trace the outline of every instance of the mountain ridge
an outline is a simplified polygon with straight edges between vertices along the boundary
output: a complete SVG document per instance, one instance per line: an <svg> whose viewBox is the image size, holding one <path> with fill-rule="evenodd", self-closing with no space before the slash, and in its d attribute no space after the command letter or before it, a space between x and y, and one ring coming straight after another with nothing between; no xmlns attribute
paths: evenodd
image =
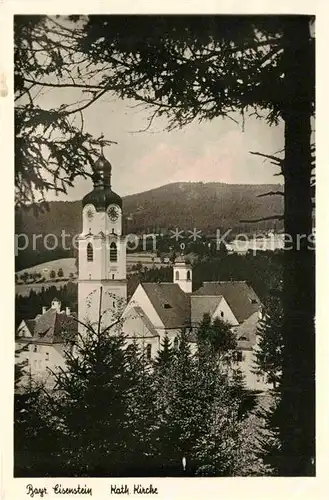
<svg viewBox="0 0 329 500"><path fill-rule="evenodd" d="M149 228L161 228L169 230L173 227L179 227L186 230L196 227L205 231L212 231L218 227L237 228L241 226L240 219L259 219L283 213L283 196L259 196L271 191L283 190L283 186L279 184L228 184L217 182L174 182L152 189L123 197L123 210L125 222L128 218L129 232L139 232ZM48 201L49 210L36 216L31 209L17 213L16 222L16 233L35 234L45 234L49 233L60 234L61 229L79 233L82 227L81 212L81 200L74 201ZM275 221L258 222L258 229L276 227Z"/></svg>

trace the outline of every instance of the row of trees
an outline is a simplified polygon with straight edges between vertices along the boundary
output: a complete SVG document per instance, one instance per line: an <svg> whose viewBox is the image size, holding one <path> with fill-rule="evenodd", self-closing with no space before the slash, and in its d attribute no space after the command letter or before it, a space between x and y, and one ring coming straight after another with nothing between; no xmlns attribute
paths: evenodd
<svg viewBox="0 0 329 500"><path fill-rule="evenodd" d="M16 273L15 276L15 284L20 283L20 281L25 282L23 283L30 282L42 282L46 280L45 276L44 275L43 277L41 273L32 273L24 272L19 277ZM62 268L60 267L57 271L57 273L53 268L49 273L49 278L53 280L57 278L56 277L60 278L64 278L64 272ZM74 279L74 274L70 273L69 277Z"/></svg>
<svg viewBox="0 0 329 500"><path fill-rule="evenodd" d="M23 282L32 281L34 282L41 279L43 274L34 272L35 273L28 273L27 271L18 276L19 275L15 274L15 283L20 282L20 281Z"/></svg>
<svg viewBox="0 0 329 500"><path fill-rule="evenodd" d="M260 424L252 411L253 400L244 388L240 372L232 363L232 353L236 347L235 340L229 328L220 322L213 324L206 317L198 332L198 350L193 354L189 346L187 334L182 332L177 346L173 347L168 337L165 337L155 360L149 360L140 341L127 343L124 335L92 328L72 346L67 346L66 360L68 369L53 374L57 386L51 390L40 386L16 396L15 415L15 476L164 476L186 475L211 476L261 475L270 472L260 459L255 429ZM17 367L16 380L18 385L24 368ZM183 456L187 467L183 467Z"/></svg>

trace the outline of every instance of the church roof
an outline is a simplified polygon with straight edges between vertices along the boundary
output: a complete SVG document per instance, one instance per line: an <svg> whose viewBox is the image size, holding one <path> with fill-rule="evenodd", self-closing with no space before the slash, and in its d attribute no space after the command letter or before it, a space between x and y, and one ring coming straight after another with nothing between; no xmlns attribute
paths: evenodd
<svg viewBox="0 0 329 500"><path fill-rule="evenodd" d="M194 325L198 324L202 321L205 314L209 314L211 317L215 313L216 307L217 309L219 303L222 298L222 294L214 297L210 296L195 296L191 297L191 324Z"/></svg>
<svg viewBox="0 0 329 500"><path fill-rule="evenodd" d="M64 313L58 313L55 309L51 308L43 314L37 317L33 320L26 320L26 323L33 337L28 340L40 343L62 343L74 337L78 331L78 324L74 316L68 316Z"/></svg>
<svg viewBox="0 0 329 500"><path fill-rule="evenodd" d="M104 210L112 203L118 205L122 209L122 199L119 195L112 191L111 187L107 186L106 187L100 186L95 188L83 198L82 203L83 207L89 204L94 205L97 211Z"/></svg>
<svg viewBox="0 0 329 500"><path fill-rule="evenodd" d="M95 162L93 166L93 171L95 172L102 171L108 171L110 174L112 169L111 163L106 159L106 158L103 153L102 153Z"/></svg>
<svg viewBox="0 0 329 500"><path fill-rule="evenodd" d="M240 324L253 314L258 311L261 305L260 300L252 288L244 281L221 281L219 282L204 282L202 286L191 295L196 296L223 296L230 307L234 315Z"/></svg>
<svg viewBox="0 0 329 500"><path fill-rule="evenodd" d="M111 176L112 166L102 153L94 164L93 167L93 175L94 189L85 196L82 201L83 207L89 204L95 205L96 211L106 210L110 204L115 204L122 208L122 198L111 189Z"/></svg>
<svg viewBox="0 0 329 500"><path fill-rule="evenodd" d="M170 283L141 283L142 286L149 298L158 315L166 328L170 329L173 328L179 328L184 326L190 324L190 299L189 295L182 291L178 284Z"/></svg>

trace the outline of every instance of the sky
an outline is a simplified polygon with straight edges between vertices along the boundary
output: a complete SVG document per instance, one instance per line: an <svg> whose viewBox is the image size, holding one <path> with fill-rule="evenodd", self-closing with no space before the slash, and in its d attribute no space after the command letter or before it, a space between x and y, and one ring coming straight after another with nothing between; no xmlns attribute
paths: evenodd
<svg viewBox="0 0 329 500"><path fill-rule="evenodd" d="M282 176L273 176L279 170L263 158L251 155L250 150L268 154L275 154L283 148L283 125L269 127L265 121L251 117L246 117L243 131L241 118L238 114L234 116L239 124L230 119L220 118L200 123L196 121L179 130L166 131L167 121L163 118L154 120L152 128L143 132L139 131L146 128L150 111L136 106L135 102L112 97L108 97L95 103L84 111L84 119L85 129L97 137L103 133L106 139L118 143L104 149L104 154L112 165L112 189L123 196L155 188L169 183L181 181L200 182L218 182L240 184L282 183ZM40 98L40 104L46 107L55 107L64 102L76 102L79 98L76 89L46 90ZM68 194L57 196L53 193L48 196L48 200L64 200L68 201L81 199L92 187L92 181L77 178L74 188L69 189Z"/></svg>

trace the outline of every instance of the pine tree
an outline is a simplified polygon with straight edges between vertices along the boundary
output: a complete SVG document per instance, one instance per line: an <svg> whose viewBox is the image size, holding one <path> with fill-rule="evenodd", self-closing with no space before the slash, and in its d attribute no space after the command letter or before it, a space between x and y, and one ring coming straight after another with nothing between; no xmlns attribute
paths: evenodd
<svg viewBox="0 0 329 500"><path fill-rule="evenodd" d="M196 368L196 359L192 354L189 346L186 332L182 332L178 337L179 341L178 348L172 352L170 361L157 372L161 382L158 387L157 396L159 416L159 427L158 431L159 453L165 475L183 475L182 458L188 459L191 455L194 443L202 428L203 412L198 403Z"/></svg>
<svg viewBox="0 0 329 500"><path fill-rule="evenodd" d="M63 435L62 458L66 465L68 475L119 475L125 462L127 435L127 428L125 419L128 403L129 376L126 370L125 345L125 337L119 333L110 333L108 329L97 331L89 327L88 331L75 342L73 351L67 351L67 368L56 375L58 401L55 395L51 395L57 422L62 428Z"/></svg>
<svg viewBox="0 0 329 500"><path fill-rule="evenodd" d="M171 362L173 357L173 354L171 342L169 339L167 332L166 332L160 346L160 348L154 361L154 365L157 372L157 373L161 373L163 369L169 368Z"/></svg>
<svg viewBox="0 0 329 500"><path fill-rule="evenodd" d="M227 322L219 318L216 318L212 321L209 314L205 314L197 330L197 335L198 343L207 343L219 355L223 357L232 357L232 352L236 349L237 345L236 337L232 330L231 325Z"/></svg>
<svg viewBox="0 0 329 500"><path fill-rule="evenodd" d="M197 465L196 470L196 475L207 476L237 476L264 475L265 469L258 455L257 443L255 437L256 432L251 430L252 416L241 420L239 413L240 402L238 398L234 399L230 393L226 391L225 386L222 386L220 392L213 402L210 416L204 424L204 431L200 437L196 442L194 450L194 458Z"/></svg>
<svg viewBox="0 0 329 500"><path fill-rule="evenodd" d="M276 388L280 382L282 369L283 355L283 335L282 331L283 313L280 299L277 297L269 297L265 306L265 313L259 322L258 333L258 343L254 350L255 354L255 361L256 365L254 371L258 374L267 375L268 382L273 384L273 387Z"/></svg>
<svg viewBox="0 0 329 500"><path fill-rule="evenodd" d="M27 360L21 359L23 360L19 361L21 354L27 351L29 347L28 344L25 345L16 349L15 350L15 364L14 371L15 369L14 376L14 387L15 393L23 389L22 388L23 381L26 376L27 371L26 373Z"/></svg>
<svg viewBox="0 0 329 500"><path fill-rule="evenodd" d="M157 453L154 435L157 428L156 394L151 361L146 358L144 346L140 347L135 341L126 348L127 366L127 373L129 378L128 401L127 409L125 417L129 434L129 440L127 444L127 449L126 468L125 475L136 476L147 476L151 474L151 470L155 467L155 462Z"/></svg>
<svg viewBox="0 0 329 500"><path fill-rule="evenodd" d="M258 460L256 444L256 430L250 431L250 424L253 420L251 410L253 406L249 400L250 396L244 387L240 371L234 368L228 369L221 356L212 349L211 345L204 343L199 345L198 352L198 368L197 372L198 394L197 402L203 414L203 422L201 431L195 442L192 455L195 466L195 475L220 476L250 475L256 461L255 471L261 473L263 470L261 461Z"/></svg>

